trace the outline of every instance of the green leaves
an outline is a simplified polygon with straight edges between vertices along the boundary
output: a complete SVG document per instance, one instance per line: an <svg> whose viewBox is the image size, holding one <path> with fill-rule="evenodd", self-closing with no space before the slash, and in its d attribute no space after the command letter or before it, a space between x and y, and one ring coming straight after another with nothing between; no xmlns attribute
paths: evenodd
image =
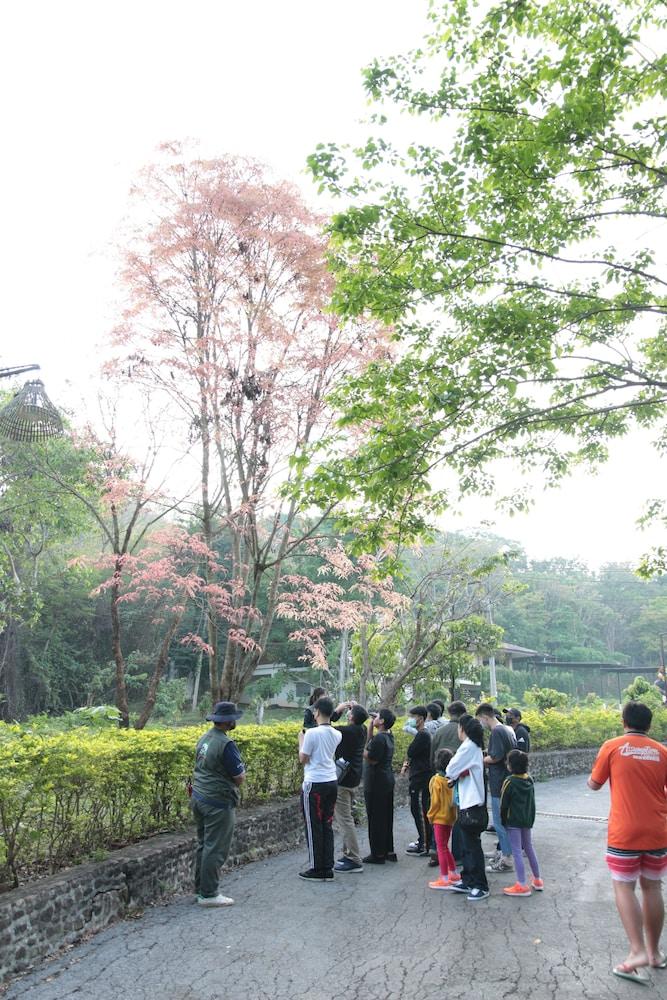
<svg viewBox="0 0 667 1000"><path fill-rule="evenodd" d="M364 73L365 90L382 111L374 116L376 131L356 153L322 145L310 166L315 179L348 202L331 222L332 267L335 275L334 308L345 316L371 315L394 327L397 346L390 361L374 365L336 394L340 433L363 432L366 441L340 471L333 462L318 471L318 492L339 495L341 474L349 497L370 521L416 529L452 499L442 492L433 506L429 476L437 465L451 466L464 490L490 487L485 468L506 455L543 468L548 481L556 481L576 463L604 461L604 440L628 432L634 425L662 427L667 399L666 358L667 275L661 268L657 241L645 238L667 219L666 122L656 110L667 93L667 55L653 50L667 23L666 7L657 0L606 2L531 0L488 8L439 0L430 5L431 32L422 49L384 61L376 60ZM396 114L409 112L415 125L402 153L393 143Z"/></svg>

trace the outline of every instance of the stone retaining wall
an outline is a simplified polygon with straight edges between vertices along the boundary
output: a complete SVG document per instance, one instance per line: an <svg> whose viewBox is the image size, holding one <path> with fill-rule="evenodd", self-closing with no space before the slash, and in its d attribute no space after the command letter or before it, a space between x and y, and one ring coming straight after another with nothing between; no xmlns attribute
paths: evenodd
<svg viewBox="0 0 667 1000"><path fill-rule="evenodd" d="M66 945L74 943L84 935L100 930L131 912L174 892L191 889L194 840L192 830L178 833L164 834L115 852L105 861L82 865L0 895L0 984L10 976L26 970ZM239 811L228 867L236 866L296 847L303 842L302 817L297 797ZM588 772L596 755L595 749L546 752L531 754L531 771L537 780ZM407 778L397 777L395 805L406 805L408 797Z"/></svg>
<svg viewBox="0 0 667 1000"><path fill-rule="evenodd" d="M76 942L84 935L98 930L166 895L192 888L195 838L191 829L183 832L159 835L111 854L108 860L82 865L0 895L0 984L10 976L26 970L64 946ZM228 868L297 847L303 841L303 825L298 798L294 797L266 805L239 810Z"/></svg>

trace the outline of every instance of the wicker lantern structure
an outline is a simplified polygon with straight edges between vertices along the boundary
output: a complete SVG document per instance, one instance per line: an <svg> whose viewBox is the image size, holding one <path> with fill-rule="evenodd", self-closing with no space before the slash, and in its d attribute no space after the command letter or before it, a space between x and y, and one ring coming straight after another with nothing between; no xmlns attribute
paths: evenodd
<svg viewBox="0 0 667 1000"><path fill-rule="evenodd" d="M39 443L49 438L63 435L62 420L57 410L48 397L41 380L32 380L25 383L8 404L0 410L0 437L16 442L29 443ZM34 365L16 369L0 369L0 378L18 374L39 367Z"/></svg>

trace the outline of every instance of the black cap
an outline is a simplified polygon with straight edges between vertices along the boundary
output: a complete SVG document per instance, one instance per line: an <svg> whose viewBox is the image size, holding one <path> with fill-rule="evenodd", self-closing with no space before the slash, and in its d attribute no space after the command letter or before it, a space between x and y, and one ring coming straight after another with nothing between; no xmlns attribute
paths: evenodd
<svg viewBox="0 0 667 1000"><path fill-rule="evenodd" d="M206 716L206 720L218 723L236 721L243 715L243 710L238 710L235 703L226 701L222 701L215 704L212 712Z"/></svg>

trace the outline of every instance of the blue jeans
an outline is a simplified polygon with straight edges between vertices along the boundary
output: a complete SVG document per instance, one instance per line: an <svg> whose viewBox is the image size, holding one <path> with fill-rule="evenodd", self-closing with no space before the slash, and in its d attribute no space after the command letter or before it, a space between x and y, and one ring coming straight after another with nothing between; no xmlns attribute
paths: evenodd
<svg viewBox="0 0 667 1000"><path fill-rule="evenodd" d="M510 839L506 829L502 824L501 820L500 805L500 797L493 797L492 795L491 799L493 823L497 834L501 852L504 857L508 857L512 856L512 851Z"/></svg>

